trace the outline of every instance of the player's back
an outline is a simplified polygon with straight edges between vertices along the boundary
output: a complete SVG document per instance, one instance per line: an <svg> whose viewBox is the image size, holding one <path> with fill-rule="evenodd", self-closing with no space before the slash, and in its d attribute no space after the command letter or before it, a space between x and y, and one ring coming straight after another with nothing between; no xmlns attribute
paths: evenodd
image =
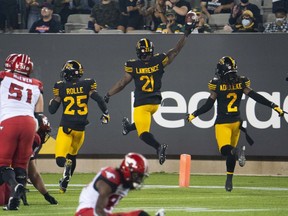
<svg viewBox="0 0 288 216"><path fill-rule="evenodd" d="M126 63L125 67L125 71L133 77L135 86L134 97L135 95L135 103L149 97L157 96L161 97L162 78L164 73L164 68L169 58L164 54L156 54L147 62L139 60L131 60Z"/></svg>
<svg viewBox="0 0 288 216"><path fill-rule="evenodd" d="M1 101L0 105L1 113L0 120L2 121L9 118L17 116L29 116L34 117L34 112L35 106L43 89L42 83L36 79L27 77L16 73L6 72L0 72L0 82L1 80L0 93Z"/></svg>
<svg viewBox="0 0 288 216"><path fill-rule="evenodd" d="M209 89L216 92L217 94L217 116L216 123L228 123L237 121L241 120L240 114L240 110L241 100L243 94L243 90L247 87L250 86L250 82L247 78L242 76L243 77L238 77L237 81L231 84L228 84L220 79L214 79L207 85L209 85Z"/></svg>
<svg viewBox="0 0 288 216"><path fill-rule="evenodd" d="M86 124L87 124L88 108L89 95L90 91L95 90L96 88L96 84L95 80L91 79L87 79L83 80L79 80L76 82L65 82L61 81L56 83L53 90L55 95L59 96L63 105L63 112L61 121L60 125L69 127L75 129L83 130Z"/></svg>

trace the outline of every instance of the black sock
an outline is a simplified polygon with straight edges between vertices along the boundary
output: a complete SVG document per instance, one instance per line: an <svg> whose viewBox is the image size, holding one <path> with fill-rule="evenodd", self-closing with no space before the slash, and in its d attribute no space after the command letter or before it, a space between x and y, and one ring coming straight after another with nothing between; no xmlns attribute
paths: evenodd
<svg viewBox="0 0 288 216"><path fill-rule="evenodd" d="M140 139L144 141L147 144L151 146L157 150L158 150L158 149L160 145L160 143L156 140L152 134L148 132L145 132L140 135Z"/></svg>
<svg viewBox="0 0 288 216"><path fill-rule="evenodd" d="M127 131L128 129L128 132L135 130L136 130L136 126L135 123L133 123L126 127Z"/></svg>

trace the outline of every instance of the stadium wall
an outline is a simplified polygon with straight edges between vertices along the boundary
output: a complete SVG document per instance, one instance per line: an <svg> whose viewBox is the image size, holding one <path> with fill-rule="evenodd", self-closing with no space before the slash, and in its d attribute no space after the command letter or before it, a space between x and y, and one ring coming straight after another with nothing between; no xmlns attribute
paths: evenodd
<svg viewBox="0 0 288 216"><path fill-rule="evenodd" d="M213 122L215 118L215 109L197 119L191 124L185 123L185 114L194 110L205 101L209 94L207 85L209 80L213 78L216 64L221 56L228 55L233 57L237 60L239 74L248 76L251 80L251 87L288 111L287 84L286 80L287 66L288 34L262 34L254 33L252 34L196 34L189 37L185 46L172 64L167 67L162 86L164 100L162 106L154 117L151 130L160 141L169 144L168 156L177 161L180 154L185 153L190 154L199 161L210 161L216 158L219 163L219 155L214 135ZM124 35L38 34L0 34L0 58L3 62L7 55L11 53L28 53L34 61L34 77L42 80L44 84L45 112L51 122L53 129L52 136L55 137L61 113L61 108L56 115L49 115L47 108L48 101L53 97L52 90L54 83L60 79L60 72L63 65L69 58L80 61L84 67L84 77L96 78L98 86L98 91L102 96L124 73L124 64L128 59L136 58L135 45L140 38L147 37L153 41L155 46L155 52L165 52L174 47L181 35L160 35L156 34L144 35L134 34ZM155 154L154 150L141 142L135 132L123 137L121 133L121 122L124 115L132 119L133 85L132 83L120 93L112 97L108 105L112 121L107 125L101 125L99 120L101 113L96 104L92 101L89 106L90 113L85 142L78 156L89 159L121 158L125 153L133 151L149 155ZM241 110L244 123L255 142L252 147L248 146L244 135L241 136L239 144L247 146L247 155L256 161L287 161L288 146L287 141L287 114L283 119L278 118L277 113L262 105L255 105L254 101L243 97ZM52 138L49 143L44 145L43 155L53 154L54 139Z"/></svg>

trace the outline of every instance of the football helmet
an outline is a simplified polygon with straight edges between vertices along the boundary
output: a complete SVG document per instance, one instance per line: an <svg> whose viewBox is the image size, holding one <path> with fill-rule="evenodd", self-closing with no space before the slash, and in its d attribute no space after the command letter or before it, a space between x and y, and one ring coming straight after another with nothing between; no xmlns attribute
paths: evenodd
<svg viewBox="0 0 288 216"><path fill-rule="evenodd" d="M223 56L219 61L216 68L216 75L222 78L227 74L232 73L237 73L237 65L235 59L229 56Z"/></svg>
<svg viewBox="0 0 288 216"><path fill-rule="evenodd" d="M15 59L12 65L11 70L13 72L15 72L29 77L33 70L33 63L28 55L24 54L19 54Z"/></svg>
<svg viewBox="0 0 288 216"><path fill-rule="evenodd" d="M47 117L45 115L41 114L41 121L39 125L39 127L37 131L37 133L40 137L41 141L41 144L44 144L50 137L51 130L51 126L49 121Z"/></svg>
<svg viewBox="0 0 288 216"><path fill-rule="evenodd" d="M137 55L140 60L146 60L147 56L148 56L152 57L154 52L154 47L153 43L149 40L145 38L143 38L139 40L136 45L136 51Z"/></svg>
<svg viewBox="0 0 288 216"><path fill-rule="evenodd" d="M64 80L68 81L76 80L82 77L84 72L83 67L78 61L74 60L68 60L64 65L61 72L61 79L66 79Z"/></svg>
<svg viewBox="0 0 288 216"><path fill-rule="evenodd" d="M8 55L5 61L4 67L5 71L12 71L12 67L13 63L18 55L17 53L13 53L13 54Z"/></svg>
<svg viewBox="0 0 288 216"><path fill-rule="evenodd" d="M144 178L148 176L148 163L145 157L140 154L136 153L128 153L123 160L120 166L120 171L124 177L125 181L129 183L131 189L137 189L141 188Z"/></svg>

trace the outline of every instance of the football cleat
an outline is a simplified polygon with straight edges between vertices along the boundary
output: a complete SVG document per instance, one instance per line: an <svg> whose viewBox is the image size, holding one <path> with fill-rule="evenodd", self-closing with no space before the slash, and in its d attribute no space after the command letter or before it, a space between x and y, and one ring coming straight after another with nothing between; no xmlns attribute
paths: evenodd
<svg viewBox="0 0 288 216"><path fill-rule="evenodd" d="M241 148L235 147L237 148L235 148L231 151L233 155L235 155L236 156L238 160L239 166L243 167L244 166L246 162L245 151L246 147L245 146L241 146Z"/></svg>
<svg viewBox="0 0 288 216"><path fill-rule="evenodd" d="M17 184L14 189L14 193L13 197L10 197L8 202L7 206L3 207L3 210L18 210L20 205L20 198L25 194L25 190L26 190L24 186L21 184Z"/></svg>
<svg viewBox="0 0 288 216"><path fill-rule="evenodd" d="M167 144L161 144L158 149L157 152L157 153L159 160L160 165L164 164L165 160L166 160L166 156L165 152L168 146Z"/></svg>
<svg viewBox="0 0 288 216"><path fill-rule="evenodd" d="M59 181L60 193L65 193L67 189L68 184L70 180L71 176L72 160L68 159L66 159L65 166L63 174L63 179L62 177Z"/></svg>
<svg viewBox="0 0 288 216"><path fill-rule="evenodd" d="M227 192L231 192L233 188L232 180L233 176L234 175L228 174L230 175L227 175L225 186L225 188Z"/></svg>
<svg viewBox="0 0 288 216"><path fill-rule="evenodd" d="M20 203L20 199L18 198L10 197L7 205L3 207L3 210L19 210Z"/></svg>
<svg viewBox="0 0 288 216"><path fill-rule="evenodd" d="M128 129L129 126L131 125L128 118L126 117L124 117L122 121L122 126L123 128L122 133L123 135L127 135L130 131Z"/></svg>
<svg viewBox="0 0 288 216"><path fill-rule="evenodd" d="M244 167L246 162L245 153L245 146L243 146L239 149L238 150L238 158L239 166Z"/></svg>

